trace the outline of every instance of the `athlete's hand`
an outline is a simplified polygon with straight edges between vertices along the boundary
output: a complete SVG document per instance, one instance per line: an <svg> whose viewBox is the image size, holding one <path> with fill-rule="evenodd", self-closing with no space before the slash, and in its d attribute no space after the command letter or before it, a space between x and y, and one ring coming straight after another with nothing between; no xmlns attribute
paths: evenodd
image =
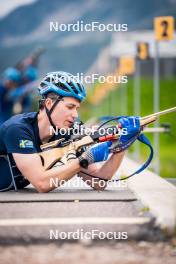
<svg viewBox="0 0 176 264"><path fill-rule="evenodd" d="M119 119L119 121L120 125L123 130L121 135L120 137L120 141L121 143L125 143L129 141L132 138L137 135L140 131L140 117L136 116L128 116L130 117L126 117Z"/></svg>
<svg viewBox="0 0 176 264"><path fill-rule="evenodd" d="M82 154L82 157L88 160L88 163L91 164L97 162L99 162L107 160L108 156L110 153L109 147L112 145L112 142L110 141L106 142L105 142L97 145L90 148Z"/></svg>

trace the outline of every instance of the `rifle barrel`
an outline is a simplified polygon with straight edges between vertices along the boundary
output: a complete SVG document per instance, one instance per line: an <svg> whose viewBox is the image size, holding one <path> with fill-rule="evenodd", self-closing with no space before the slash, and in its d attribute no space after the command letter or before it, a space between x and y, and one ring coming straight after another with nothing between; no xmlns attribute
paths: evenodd
<svg viewBox="0 0 176 264"><path fill-rule="evenodd" d="M162 115L164 115L172 112L176 112L176 107L172 107L174 108L170 108L156 113L152 114L151 114L147 116L142 117L140 120L144 120L151 117L156 117L156 118Z"/></svg>

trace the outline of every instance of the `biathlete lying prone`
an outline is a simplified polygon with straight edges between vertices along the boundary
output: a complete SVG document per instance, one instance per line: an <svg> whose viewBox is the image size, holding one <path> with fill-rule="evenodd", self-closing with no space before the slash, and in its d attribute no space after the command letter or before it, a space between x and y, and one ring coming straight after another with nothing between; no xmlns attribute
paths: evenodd
<svg viewBox="0 0 176 264"><path fill-rule="evenodd" d="M107 142L101 143L89 148L78 158L70 159L68 163L64 165L45 170L38 154L41 150L40 146L45 143L61 138L61 135L51 134L51 127L68 129L73 126L75 121L78 117L78 112L81 103L86 97L85 89L81 82L76 81L73 75L63 72L53 72L46 75L40 84L39 88L39 92L42 97L40 101L40 108L38 112L34 112L26 113L14 116L1 125L0 130L0 191L7 191L15 188L20 189L31 183L35 187L38 192L48 192L56 188L54 184L52 185L50 179L55 179L67 181L77 174L80 177L85 181L89 180L90 185L95 189L100 190L105 188L100 186L97 180L96 184L91 183L93 178L84 173L92 174L106 180L110 180L119 167L125 154L125 151L109 155L112 142ZM140 129L139 117L125 117L118 120L122 127L126 129L127 135L121 135L119 140L122 145L139 133ZM100 167L96 163L104 161Z"/></svg>

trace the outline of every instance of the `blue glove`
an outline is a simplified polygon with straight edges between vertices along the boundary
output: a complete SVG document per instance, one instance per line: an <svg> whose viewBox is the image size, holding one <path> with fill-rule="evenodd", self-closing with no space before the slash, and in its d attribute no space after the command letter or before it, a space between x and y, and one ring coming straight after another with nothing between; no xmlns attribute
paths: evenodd
<svg viewBox="0 0 176 264"><path fill-rule="evenodd" d="M124 129L120 137L120 141L122 144L127 142L138 134L140 130L140 118L136 116L128 116L130 117L126 117L119 119L118 123L119 122L120 124L122 129Z"/></svg>
<svg viewBox="0 0 176 264"><path fill-rule="evenodd" d="M89 164L91 164L95 162L98 162L107 160L108 156L110 153L109 147L113 144L112 143L111 141L107 141L107 142L102 143L92 147L83 153L82 156L87 159Z"/></svg>

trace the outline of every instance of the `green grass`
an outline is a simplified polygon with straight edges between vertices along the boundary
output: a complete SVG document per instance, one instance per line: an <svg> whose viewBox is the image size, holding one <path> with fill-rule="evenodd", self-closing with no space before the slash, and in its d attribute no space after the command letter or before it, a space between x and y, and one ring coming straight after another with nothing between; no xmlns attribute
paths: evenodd
<svg viewBox="0 0 176 264"><path fill-rule="evenodd" d="M133 105L133 101L134 97L133 90L134 82L132 78L130 78L126 86L122 86L109 94L102 103L96 106L93 106L88 103L84 103L83 108L81 112L81 116L84 121L91 117L96 117L104 115L134 115ZM169 123L171 126L171 134L160 134L160 156L161 172L161 176L166 177L176 177L176 113L172 113L161 117L159 120L159 124L165 123ZM176 79L161 79L160 82L160 110L176 106ZM143 116L153 113L153 80L142 78L141 81L141 111L140 115ZM142 146L140 148L142 160L146 158L146 148ZM148 134L147 134L153 145L153 136Z"/></svg>

